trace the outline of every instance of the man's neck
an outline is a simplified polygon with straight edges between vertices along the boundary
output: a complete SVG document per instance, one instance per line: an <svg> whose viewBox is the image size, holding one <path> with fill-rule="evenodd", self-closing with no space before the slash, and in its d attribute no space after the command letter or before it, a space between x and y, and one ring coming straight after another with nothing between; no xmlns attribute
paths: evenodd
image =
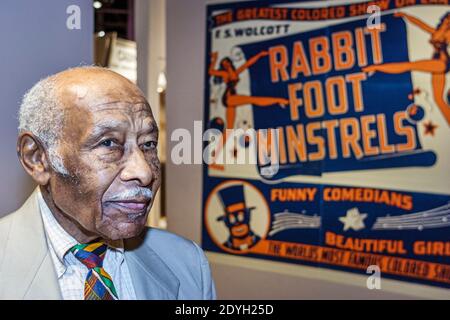
<svg viewBox="0 0 450 320"><path fill-rule="evenodd" d="M58 208L54 202L52 197L50 191L45 187L40 186L40 190L44 200L57 222L58 222L65 231L80 243L88 243L100 237L99 236L88 231L84 230L82 226L64 213Z"/></svg>

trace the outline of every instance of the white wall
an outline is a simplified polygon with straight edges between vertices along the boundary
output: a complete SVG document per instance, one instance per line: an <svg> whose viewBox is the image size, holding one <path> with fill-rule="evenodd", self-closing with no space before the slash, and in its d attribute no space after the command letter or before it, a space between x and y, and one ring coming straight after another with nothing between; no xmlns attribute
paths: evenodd
<svg viewBox="0 0 450 320"><path fill-rule="evenodd" d="M166 37L165 26L166 28L165 0L141 0L135 2L135 24L137 48L137 84L144 93L152 109L155 120L159 123L159 115L160 105L159 96L157 92L158 82L158 75L165 70L166 59L166 42L165 44ZM158 226L161 209L161 193L158 193L151 210L149 218L148 224L154 226ZM159 153L161 148L158 148Z"/></svg>
<svg viewBox="0 0 450 320"><path fill-rule="evenodd" d="M18 161L16 151L17 129L18 124L17 114L22 95L39 79L62 70L82 64L91 64L93 52L92 44L93 24L93 9L91 0L44 0L40 1L20 0L1 0L0 5L0 37L1 41L0 58L0 97L1 105L0 128L0 217L17 209L29 195L35 186L31 179L25 172ZM67 7L74 4L80 7L81 19L80 29L69 30L66 26L66 21L69 16L66 12Z"/></svg>
<svg viewBox="0 0 450 320"><path fill-rule="evenodd" d="M366 285L366 277L348 273L246 258L213 253L207 254L211 263L219 299L266 299L270 298L291 299L376 299L417 298L450 298L450 291L433 287L416 285L390 280L382 280L382 290L367 290ZM205 28L206 0L167 0L167 74L168 78L167 99L168 138L175 128L186 128L192 131L194 121L203 119L203 100L205 56ZM200 165L175 165L170 162L169 153L166 185L168 189L167 204L169 230L201 243L201 211L202 173Z"/></svg>

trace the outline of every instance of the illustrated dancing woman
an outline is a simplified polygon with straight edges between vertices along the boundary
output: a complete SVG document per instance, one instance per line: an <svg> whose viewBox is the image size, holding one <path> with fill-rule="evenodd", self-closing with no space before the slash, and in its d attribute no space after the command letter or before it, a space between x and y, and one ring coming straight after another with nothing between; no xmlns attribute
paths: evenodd
<svg viewBox="0 0 450 320"><path fill-rule="evenodd" d="M238 75L257 62L261 58L268 55L268 51L261 51L261 52L247 60L244 64L237 68L236 69L231 59L227 57L223 58L220 62L220 69L215 69L215 65L218 57L218 53L214 51L211 55L211 62L209 68L209 75L215 77L226 84L226 88L221 100L226 109L226 129L233 129L236 116L236 108L244 105L251 104L258 107L267 107L275 105L279 105L284 108L289 102L286 98L266 97L258 97L242 95L239 95L236 90L236 86L240 79ZM216 158L227 140L227 130L222 135L222 140L215 151L213 157ZM213 162L209 167L215 169L222 170L224 169L223 165L216 164L214 159Z"/></svg>
<svg viewBox="0 0 450 320"><path fill-rule="evenodd" d="M394 14L395 17L404 18L411 23L417 26L431 35L430 42L434 49L433 57L430 59L408 62L390 63L368 66L362 69L365 72L375 72L377 71L385 73L396 74L411 71L419 71L431 73L431 77L434 100L444 116L449 126L450 124L450 105L444 100L445 78L446 74L450 69L450 57L447 51L447 47L450 42L450 12L447 12L442 18L436 28L434 28L417 18L400 12Z"/></svg>

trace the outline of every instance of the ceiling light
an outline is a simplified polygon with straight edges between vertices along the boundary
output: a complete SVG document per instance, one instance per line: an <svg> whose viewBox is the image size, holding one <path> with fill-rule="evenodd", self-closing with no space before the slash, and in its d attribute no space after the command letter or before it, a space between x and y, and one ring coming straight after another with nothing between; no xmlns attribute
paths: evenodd
<svg viewBox="0 0 450 320"><path fill-rule="evenodd" d="M99 1L94 1L93 3L93 7L96 9L100 9L102 7L102 3Z"/></svg>

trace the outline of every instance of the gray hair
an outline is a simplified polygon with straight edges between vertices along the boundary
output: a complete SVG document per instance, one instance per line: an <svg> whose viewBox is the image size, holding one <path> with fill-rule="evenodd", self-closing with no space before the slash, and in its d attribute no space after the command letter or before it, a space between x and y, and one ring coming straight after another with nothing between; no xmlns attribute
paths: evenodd
<svg viewBox="0 0 450 320"><path fill-rule="evenodd" d="M50 76L37 82L24 96L22 100L18 115L19 121L19 133L26 131L30 132L40 140L46 149L49 159L51 165L56 172L66 175L69 174L63 163L62 159L57 151L60 141L60 136L63 128L64 118L64 109L60 107L59 99L56 90L56 81L54 76Z"/></svg>

